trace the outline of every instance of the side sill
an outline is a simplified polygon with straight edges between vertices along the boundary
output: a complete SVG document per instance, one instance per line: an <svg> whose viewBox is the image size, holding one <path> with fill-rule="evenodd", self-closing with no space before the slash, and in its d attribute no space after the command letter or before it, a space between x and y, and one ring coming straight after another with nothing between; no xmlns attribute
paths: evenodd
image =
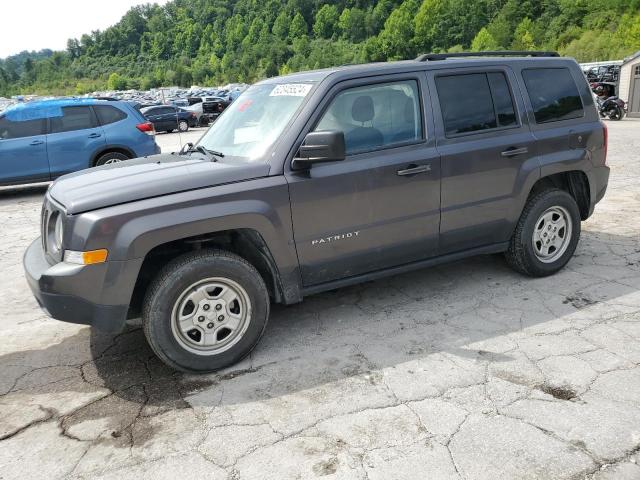
<svg viewBox="0 0 640 480"><path fill-rule="evenodd" d="M302 295L306 296L353 285L386 277L459 260L469 257L478 255L500 253L508 250L509 242L503 242L436 257L386 269L331 281L305 287L302 290Z"/></svg>

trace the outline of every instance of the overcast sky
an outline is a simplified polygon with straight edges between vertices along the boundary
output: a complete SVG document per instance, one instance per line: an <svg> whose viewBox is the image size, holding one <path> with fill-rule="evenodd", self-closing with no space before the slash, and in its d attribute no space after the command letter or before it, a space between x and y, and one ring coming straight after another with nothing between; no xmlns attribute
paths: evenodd
<svg viewBox="0 0 640 480"><path fill-rule="evenodd" d="M45 48L56 50L66 49L66 43L69 38L78 38L84 33L89 33L93 30L102 30L118 21L131 6L147 3L165 4L167 0L144 1L140 0L2 0L0 8L0 59L25 50L39 50Z"/></svg>

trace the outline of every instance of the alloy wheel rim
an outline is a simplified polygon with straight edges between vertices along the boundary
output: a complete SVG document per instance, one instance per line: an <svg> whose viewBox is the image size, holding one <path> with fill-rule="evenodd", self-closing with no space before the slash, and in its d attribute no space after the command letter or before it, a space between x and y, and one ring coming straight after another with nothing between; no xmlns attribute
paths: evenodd
<svg viewBox="0 0 640 480"><path fill-rule="evenodd" d="M572 230L572 225L571 218L568 211L564 207L558 206L553 206L544 211L537 221L535 225L532 237L533 250L538 260L544 263L552 263L560 258L566 251L571 240Z"/></svg>
<svg viewBox="0 0 640 480"><path fill-rule="evenodd" d="M181 346L192 353L200 355L213 355L221 353L231 348L241 340L251 321L251 302L245 289L236 282L227 278L219 277L205 279L195 283L184 290L174 304L171 317L171 327L174 338Z"/></svg>
<svg viewBox="0 0 640 480"><path fill-rule="evenodd" d="M104 162L105 165L111 164L123 162L122 161L121 159L113 158L111 159L109 159Z"/></svg>

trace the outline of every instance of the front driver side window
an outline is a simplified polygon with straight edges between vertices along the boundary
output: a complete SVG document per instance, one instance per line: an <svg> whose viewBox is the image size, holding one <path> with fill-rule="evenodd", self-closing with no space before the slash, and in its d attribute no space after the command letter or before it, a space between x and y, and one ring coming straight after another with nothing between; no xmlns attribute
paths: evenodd
<svg viewBox="0 0 640 480"><path fill-rule="evenodd" d="M415 79L390 83L384 83L351 88L338 93L316 126L315 131L332 130L345 132L346 154L361 153L383 148L421 141L423 137L422 117L419 101L419 91Z"/></svg>

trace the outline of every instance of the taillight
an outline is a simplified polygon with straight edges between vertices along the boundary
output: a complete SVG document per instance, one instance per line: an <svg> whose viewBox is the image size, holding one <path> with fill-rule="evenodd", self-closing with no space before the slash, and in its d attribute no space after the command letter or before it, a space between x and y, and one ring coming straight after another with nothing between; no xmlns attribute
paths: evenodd
<svg viewBox="0 0 640 480"><path fill-rule="evenodd" d="M136 127L138 130L148 135L155 135L155 129L153 123L149 122L144 122L146 123L137 124Z"/></svg>
<svg viewBox="0 0 640 480"><path fill-rule="evenodd" d="M191 115L192 118L196 118L198 116L196 114L192 112Z"/></svg>
<svg viewBox="0 0 640 480"><path fill-rule="evenodd" d="M607 125L603 122L601 122L603 127L604 147L604 160L605 166L607 162L608 142L608 129Z"/></svg>

